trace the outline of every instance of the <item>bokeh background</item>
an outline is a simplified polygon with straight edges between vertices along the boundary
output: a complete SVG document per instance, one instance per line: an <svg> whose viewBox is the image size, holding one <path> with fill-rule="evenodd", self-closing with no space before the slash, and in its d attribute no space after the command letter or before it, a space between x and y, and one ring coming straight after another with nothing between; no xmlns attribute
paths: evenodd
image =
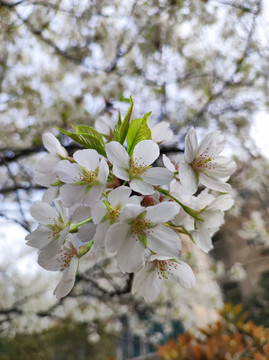
<svg viewBox="0 0 269 360"><path fill-rule="evenodd" d="M268 159L269 147L268 81L269 73L269 2L260 0L79 0L0 0L0 266L0 360L53 359L103 360L108 359L155 359L156 347L187 331L200 337L197 329L221 318L216 309L223 309L224 303L240 304L249 317L240 321L253 320L255 324L269 327L269 170ZM162 145L162 152L173 156L184 149L184 138L191 125L196 128L200 138L207 132L219 129L224 133L227 140L225 155L234 158L238 169L231 179L235 204L226 216L226 223L213 238L214 248L208 256L196 249L188 249L184 256L195 271L198 285L188 293L175 284L167 284L155 304L148 304L130 294L131 277L119 274L111 259L105 257L98 261L89 255L81 266L75 287L67 298L57 301L52 294L60 275L44 271L36 263L37 253L25 245L25 236L37 226L28 211L35 200L40 200L44 189L34 182L34 169L44 152L41 136L46 131L50 131L58 137L71 154L77 146L58 131L57 126L71 131L72 125L85 124L92 126L98 122L117 118L118 108L124 115L129 107L130 94L134 101L133 119L151 111L152 124L167 120L176 135L176 142ZM222 316L238 316L239 308L226 307ZM168 354L171 349L158 354L164 359L182 359Z"/></svg>

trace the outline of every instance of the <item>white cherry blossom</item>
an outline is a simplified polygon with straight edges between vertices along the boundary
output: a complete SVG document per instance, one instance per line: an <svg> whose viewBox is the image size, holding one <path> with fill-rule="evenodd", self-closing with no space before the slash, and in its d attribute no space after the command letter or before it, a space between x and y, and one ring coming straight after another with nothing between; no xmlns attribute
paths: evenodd
<svg viewBox="0 0 269 360"><path fill-rule="evenodd" d="M56 171L59 178L64 184L60 188L60 192L63 202L66 207L70 207L77 203L82 203L86 205L90 204L100 195L104 188L106 183L109 171L108 166L104 158L101 158L97 151L92 149L77 150L73 156L76 163L72 163L66 160L61 161L58 165Z"/></svg>
<svg viewBox="0 0 269 360"><path fill-rule="evenodd" d="M172 258L168 256L152 255L147 259L145 267L140 270L136 275L134 281L132 289L132 293L138 295L143 296L146 301L151 302L155 300L159 294L164 280L171 280L179 283L183 288L188 289L192 288L195 284L196 280L192 270L188 264L181 260L177 258Z"/></svg>
<svg viewBox="0 0 269 360"><path fill-rule="evenodd" d="M225 140L220 131L211 132L204 137L199 145L196 133L193 127L188 132L185 139L185 144L184 161L180 163L179 170L179 177L184 186L188 187L192 194L196 192L199 183L211 189L222 192L229 192L231 188L230 184L226 183L231 174L235 171L235 162L226 157L218 155L223 151Z"/></svg>
<svg viewBox="0 0 269 360"><path fill-rule="evenodd" d="M111 191L108 195L107 199L99 199L95 201L92 207L92 215L94 223L98 225L93 239L94 241L94 246L102 246L103 248L106 234L111 225L119 221L119 217L122 209L126 204L135 204L139 205L141 201L141 197L135 196L130 196L132 191L130 187L122 186ZM80 236L80 231L77 235Z"/></svg>
<svg viewBox="0 0 269 360"><path fill-rule="evenodd" d="M45 247L55 240L59 240L59 245L63 242L69 232L70 226L70 221L68 216L68 212L62 205L61 201L55 201L55 208L46 202L36 201L32 207L30 211L32 216L40 223L36 230L26 236L27 245L39 249L45 248Z"/></svg>
<svg viewBox="0 0 269 360"><path fill-rule="evenodd" d="M168 145L173 143L176 141L175 136L173 132L170 128L170 123L166 121L162 121L152 126L150 123L149 126L151 130L152 140L156 142L156 143L160 145L161 144Z"/></svg>
<svg viewBox="0 0 269 360"><path fill-rule="evenodd" d="M169 202L165 202L146 208L138 205L128 204L123 208L119 218L120 222L112 225L106 235L105 242L106 249L110 252L117 252L118 266L122 272L135 272L144 264L144 257L150 250L155 253L174 257L179 255L181 248L181 242L178 234L163 224L172 219L178 213L179 209L175 203Z"/></svg>
<svg viewBox="0 0 269 360"><path fill-rule="evenodd" d="M57 175L55 172L55 169L58 162L68 157L67 150L63 147L61 145L57 138L52 134L48 132L45 132L42 137L43 142L45 149L49 152L39 161L35 176L35 181L40 185L48 187L43 196L43 201L52 202L56 197L58 190L58 186L49 186L54 183L58 180Z"/></svg>
<svg viewBox="0 0 269 360"><path fill-rule="evenodd" d="M131 188L133 190L144 195L154 194L154 189L152 185L164 185L169 183L173 178L173 173L167 169L159 167L152 167L150 166L159 156L160 151L158 146L153 140L143 140L135 146L133 153L130 158L126 150L119 142L113 141L107 144L106 149L108 159L113 165L113 173L119 178L128 181Z"/></svg>
<svg viewBox="0 0 269 360"><path fill-rule="evenodd" d="M63 274L61 279L54 291L54 293L58 299L59 298L66 296L72 289L74 285L76 273L77 273L79 262L79 248L77 243L74 237L70 234L69 234L64 244L62 244L58 252L54 253L53 256L45 256L44 253L40 253L38 260L39 265L48 270L53 271L63 270Z"/></svg>
<svg viewBox="0 0 269 360"><path fill-rule="evenodd" d="M174 220L175 224L182 226L189 232L195 242L201 249L207 253L213 248L213 246L211 238L214 234L224 222L224 211L225 211L231 208L234 202L230 194L219 195L216 199L212 194L208 194L205 190L198 197L190 196L182 196L184 203L190 206L195 210L199 212L204 221L203 222L195 219L182 210L181 208L179 213Z"/></svg>

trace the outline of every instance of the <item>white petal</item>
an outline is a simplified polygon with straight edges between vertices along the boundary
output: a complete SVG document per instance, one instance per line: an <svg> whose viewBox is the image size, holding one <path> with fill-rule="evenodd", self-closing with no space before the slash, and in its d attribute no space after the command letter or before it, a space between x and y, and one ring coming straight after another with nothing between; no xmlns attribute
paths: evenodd
<svg viewBox="0 0 269 360"><path fill-rule="evenodd" d="M53 240L45 247L40 250L38 258L38 264L48 270L56 271L59 268L55 268L55 264L50 260L53 258L57 255L61 248L61 242L58 240ZM51 268L48 267L52 266L51 267Z"/></svg>
<svg viewBox="0 0 269 360"><path fill-rule="evenodd" d="M198 153L201 154L207 151L210 157L212 155L217 155L223 150L225 143L225 139L223 135L222 135L220 131L214 131L216 132L211 132L206 135L202 140L199 146Z"/></svg>
<svg viewBox="0 0 269 360"><path fill-rule="evenodd" d="M27 235L25 239L27 240L26 245L39 249L41 249L49 244L51 240L49 239L49 235L50 233L48 228L44 226L38 226L38 228L34 231L31 233Z"/></svg>
<svg viewBox="0 0 269 360"><path fill-rule="evenodd" d="M85 197L84 202L85 205L92 205L92 202L96 200L102 192L104 188L102 185L95 185L93 186L92 186Z"/></svg>
<svg viewBox="0 0 269 360"><path fill-rule="evenodd" d="M152 264L148 263L140 272L138 272L134 279L133 287L132 288L132 292L133 294L137 293L137 295L143 296L146 301L151 302L155 300L159 294L160 292L163 281L163 278L160 279L158 275L157 271L153 270L152 268Z"/></svg>
<svg viewBox="0 0 269 360"><path fill-rule="evenodd" d="M199 223L201 226L202 227L212 228L221 226L224 222L224 213L220 210L212 210L208 209L201 213L202 218L206 221L203 223Z"/></svg>
<svg viewBox="0 0 269 360"><path fill-rule="evenodd" d="M36 201L33 206L32 206L30 211L32 216L37 220L40 224L45 225L53 223L54 219L58 219L58 214L55 208L54 208L46 202Z"/></svg>
<svg viewBox="0 0 269 360"><path fill-rule="evenodd" d="M165 168L159 167L156 167L148 169L142 176L141 176L143 180L153 185L164 185L168 184L172 181L174 176L172 172L169 170Z"/></svg>
<svg viewBox="0 0 269 360"><path fill-rule="evenodd" d="M195 277L191 268L188 264L180 260L179 263L175 263L176 268L169 271L167 274L168 279L178 282L183 288L188 289L194 287L196 282Z"/></svg>
<svg viewBox="0 0 269 360"><path fill-rule="evenodd" d="M189 164L188 164L184 162L182 163L180 163L179 170L179 174L180 180L189 193L193 194L197 191L198 185L198 181L195 173Z"/></svg>
<svg viewBox="0 0 269 360"><path fill-rule="evenodd" d="M123 208L119 218L120 222L127 220L135 219L137 217L143 212L147 209L146 208L139 205L133 204L126 204Z"/></svg>
<svg viewBox="0 0 269 360"><path fill-rule="evenodd" d="M185 138L185 148L184 155L187 163L191 163L194 159L197 153L198 146L198 142L196 132L194 128L193 127L189 129Z"/></svg>
<svg viewBox="0 0 269 360"><path fill-rule="evenodd" d="M221 192L230 192L231 190L232 189L230 184L223 182L215 178L209 176L204 173L200 173L199 177L200 183L206 186L210 189L215 190Z"/></svg>
<svg viewBox="0 0 269 360"><path fill-rule="evenodd" d="M82 174L82 170L80 166L77 164L71 163L67 160L63 160L59 162L56 169L56 172L60 180L66 183L71 183L79 181Z"/></svg>
<svg viewBox="0 0 269 360"><path fill-rule="evenodd" d="M94 241L94 245L98 247L104 247L105 245L105 240L106 234L111 225L109 221L106 221L101 223L97 226L96 231L93 239Z"/></svg>
<svg viewBox="0 0 269 360"><path fill-rule="evenodd" d="M135 159L135 163L139 165L147 166L152 164L159 156L160 152L159 147L154 141L150 140L145 140L141 141L135 146L132 157Z"/></svg>
<svg viewBox="0 0 269 360"><path fill-rule="evenodd" d="M108 201L111 205L113 207L117 206L119 204L124 204L130 196L132 191L131 190L129 187L123 186L121 186L111 191L108 196Z"/></svg>
<svg viewBox="0 0 269 360"><path fill-rule="evenodd" d="M173 219L175 215L179 212L179 207L176 203L170 202L164 202L156 205L147 207L147 213L145 219L150 220L152 224L163 223Z"/></svg>
<svg viewBox="0 0 269 360"><path fill-rule="evenodd" d="M148 235L147 233L147 247L156 253L161 255L174 256L178 256L182 248L181 241L177 233L172 230L171 229L161 225L156 227L152 229Z"/></svg>
<svg viewBox="0 0 269 360"><path fill-rule="evenodd" d="M60 232L59 233L59 239L58 239L61 243L65 242L63 241L66 240L67 236L69 233L70 227L68 226L65 228Z"/></svg>
<svg viewBox="0 0 269 360"><path fill-rule="evenodd" d="M211 238L209 233L207 229L205 228L201 228L203 229L199 229L199 231L194 231L192 234L192 236L197 245L205 252L208 253L213 247Z"/></svg>
<svg viewBox="0 0 269 360"><path fill-rule="evenodd" d="M233 174L236 169L236 165L234 161L229 159L229 158L223 156L219 156L214 160L212 162L211 169L204 171L214 177L219 178L223 178L228 177Z"/></svg>
<svg viewBox="0 0 269 360"><path fill-rule="evenodd" d="M92 240L93 240L96 230L96 225L92 223L87 223L81 226L80 227L77 233L78 238L83 242L88 242Z"/></svg>
<svg viewBox="0 0 269 360"><path fill-rule="evenodd" d="M67 152L66 151L61 145L57 138L52 134L48 132L46 134L45 132L42 136L43 143L46 149L52 154L58 154L62 156L62 157L66 157L67 156Z"/></svg>
<svg viewBox="0 0 269 360"><path fill-rule="evenodd" d="M130 168L125 168L120 165L116 163L116 164L113 165L113 174L120 179L125 180L130 180L130 178L128 170Z"/></svg>
<svg viewBox="0 0 269 360"><path fill-rule="evenodd" d="M63 203L66 207L70 207L74 206L74 204L81 202L85 195L85 188L84 186L68 184L66 184L60 187L60 194L62 198Z"/></svg>
<svg viewBox="0 0 269 360"><path fill-rule="evenodd" d="M99 224L105 215L106 215L107 211L106 207L102 200L97 200L93 203L92 208L92 217L95 224Z"/></svg>
<svg viewBox="0 0 269 360"><path fill-rule="evenodd" d="M79 206L75 206L75 208L71 209L71 215L72 213L71 220L73 222L80 222L85 220L91 217L91 211L90 207L86 207L86 206L81 205Z"/></svg>
<svg viewBox="0 0 269 360"><path fill-rule="evenodd" d="M57 298L61 298L65 296L71 291L73 287L75 282L75 278L78 266L78 259L77 257L73 257L70 262L70 266L64 270L62 278L57 286L54 291L54 296L55 294Z"/></svg>
<svg viewBox="0 0 269 360"><path fill-rule="evenodd" d="M127 224L123 224L117 223L111 226L109 232L106 233L105 244L106 249L110 252L115 252L119 250L123 245L126 240L126 237L128 232L130 228Z"/></svg>
<svg viewBox="0 0 269 360"><path fill-rule="evenodd" d="M234 202L234 201L229 194L225 194L225 195L218 196L209 206L208 208L211 209L216 208L214 209L219 209L223 211L225 211L229 209L233 206Z"/></svg>
<svg viewBox="0 0 269 360"><path fill-rule="evenodd" d="M126 150L119 142L113 141L106 145L106 151L108 159L110 163L119 165L124 168L127 169L129 168L129 156Z"/></svg>
<svg viewBox="0 0 269 360"><path fill-rule="evenodd" d="M76 162L87 169L91 171L93 171L97 168L99 164L99 160L100 156L98 154L96 150L92 149L82 149L84 150L79 150L74 153L73 157Z"/></svg>
<svg viewBox="0 0 269 360"><path fill-rule="evenodd" d="M170 127L170 123L165 121L162 121L155 125L151 128L152 140L160 144L161 143L168 144L175 141L174 135L173 131L168 127Z"/></svg>
<svg viewBox="0 0 269 360"><path fill-rule="evenodd" d="M99 165L98 176L98 180L103 184L105 184L107 180L109 173L109 168L105 160L102 158Z"/></svg>
<svg viewBox="0 0 269 360"><path fill-rule="evenodd" d="M154 189L153 186L147 183L142 180L136 179L134 179L130 181L130 186L132 190L138 193L145 195L150 195L154 193Z"/></svg>
<svg viewBox="0 0 269 360"><path fill-rule="evenodd" d="M119 269L123 272L127 272L129 273L137 271L141 268L144 261L144 253L145 249L141 242L140 241L136 241L134 238L130 237L125 237L122 245L118 251L118 253L117 257Z"/></svg>
<svg viewBox="0 0 269 360"><path fill-rule="evenodd" d="M44 193L42 197L42 201L50 203L56 198L59 190L59 187L57 186L51 186L53 187L49 187Z"/></svg>
<svg viewBox="0 0 269 360"><path fill-rule="evenodd" d="M46 187L50 186L50 184L53 184L57 179L57 175L53 172L42 173L36 172L34 178L34 180L36 183Z"/></svg>
<svg viewBox="0 0 269 360"><path fill-rule="evenodd" d="M47 154L40 160L38 164L37 171L41 173L51 172L54 173L54 168L56 165L60 160L60 158L56 155L51 154Z"/></svg>
<svg viewBox="0 0 269 360"><path fill-rule="evenodd" d="M171 171L174 172L176 171L175 167L169 158L164 154L163 155L163 162L166 168Z"/></svg>

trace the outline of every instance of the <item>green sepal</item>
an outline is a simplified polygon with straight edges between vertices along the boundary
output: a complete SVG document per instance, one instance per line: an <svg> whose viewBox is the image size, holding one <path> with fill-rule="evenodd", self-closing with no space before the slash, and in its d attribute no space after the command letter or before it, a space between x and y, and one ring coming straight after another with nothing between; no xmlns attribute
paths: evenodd
<svg viewBox="0 0 269 360"><path fill-rule="evenodd" d="M144 246L146 249L147 247L147 238L145 233L140 233L139 235L138 233L138 238Z"/></svg>
<svg viewBox="0 0 269 360"><path fill-rule="evenodd" d="M83 245L79 248L79 258L80 258L86 254L91 248L94 242L93 240L91 241L87 244Z"/></svg>
<svg viewBox="0 0 269 360"><path fill-rule="evenodd" d="M133 108L133 101L131 96L130 99L131 104L123 121L121 119L120 112L119 114L119 118L117 124L115 125L114 132L114 136L113 140L117 141L122 144L123 144L126 138L130 122L132 112Z"/></svg>
<svg viewBox="0 0 269 360"><path fill-rule="evenodd" d="M90 149L94 149L101 155L106 156L105 145L105 143L103 139L101 134L94 129L87 126L79 126L75 128L77 130L79 127L79 131L83 131L82 130L83 127L86 132L83 133L81 132L70 132L63 129L57 127L57 129L78 143L86 148Z"/></svg>
<svg viewBox="0 0 269 360"><path fill-rule="evenodd" d="M142 118L132 120L129 127L127 135L127 152L131 155L137 143L143 140L152 140L151 131L147 123L147 120L151 113L151 112L146 113Z"/></svg>

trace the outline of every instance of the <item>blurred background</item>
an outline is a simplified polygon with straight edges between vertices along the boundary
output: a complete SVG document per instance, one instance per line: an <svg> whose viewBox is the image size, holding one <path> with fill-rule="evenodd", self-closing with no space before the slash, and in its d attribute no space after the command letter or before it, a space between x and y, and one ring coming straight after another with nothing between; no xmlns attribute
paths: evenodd
<svg viewBox="0 0 269 360"><path fill-rule="evenodd" d="M198 328L205 328L209 322L236 319L233 330L243 333L243 323L252 320L251 326L269 327L269 166L268 158L269 148L268 78L269 74L269 2L260 0L61 0L0 0L0 271L0 359L104 360L109 359L185 359L173 346L157 350L157 346L188 331L200 338ZM195 270L197 286L188 292L181 289L179 285L167 284L155 304L148 304L130 294L132 276L119 273L112 259L104 257L98 260L89 255L81 265L75 287L68 297L57 302L52 293L61 274L50 273L37 266L37 252L25 246L25 236L37 226L30 214L29 209L35 200L41 200L44 189L34 182L34 170L41 157L45 154L41 137L44 132L52 131L71 154L78 146L57 131L56 126L69 130L75 125L82 124L92 125L117 118L118 108L124 115L129 107L130 94L134 101L133 119L151 111L152 124L167 120L176 135L176 141L162 145L161 152L172 155L184 150L184 138L191 125L196 128L200 137L212 130L222 130L227 140L224 154L233 158L237 164L237 170L231 179L235 204L226 216L225 223L213 239L214 249L207 255L194 248L184 252L185 259ZM267 335L259 330L260 352L264 350L264 339ZM239 316L240 310L249 312L247 319ZM223 306L229 302L240 307ZM192 355L186 359L201 359Z"/></svg>

